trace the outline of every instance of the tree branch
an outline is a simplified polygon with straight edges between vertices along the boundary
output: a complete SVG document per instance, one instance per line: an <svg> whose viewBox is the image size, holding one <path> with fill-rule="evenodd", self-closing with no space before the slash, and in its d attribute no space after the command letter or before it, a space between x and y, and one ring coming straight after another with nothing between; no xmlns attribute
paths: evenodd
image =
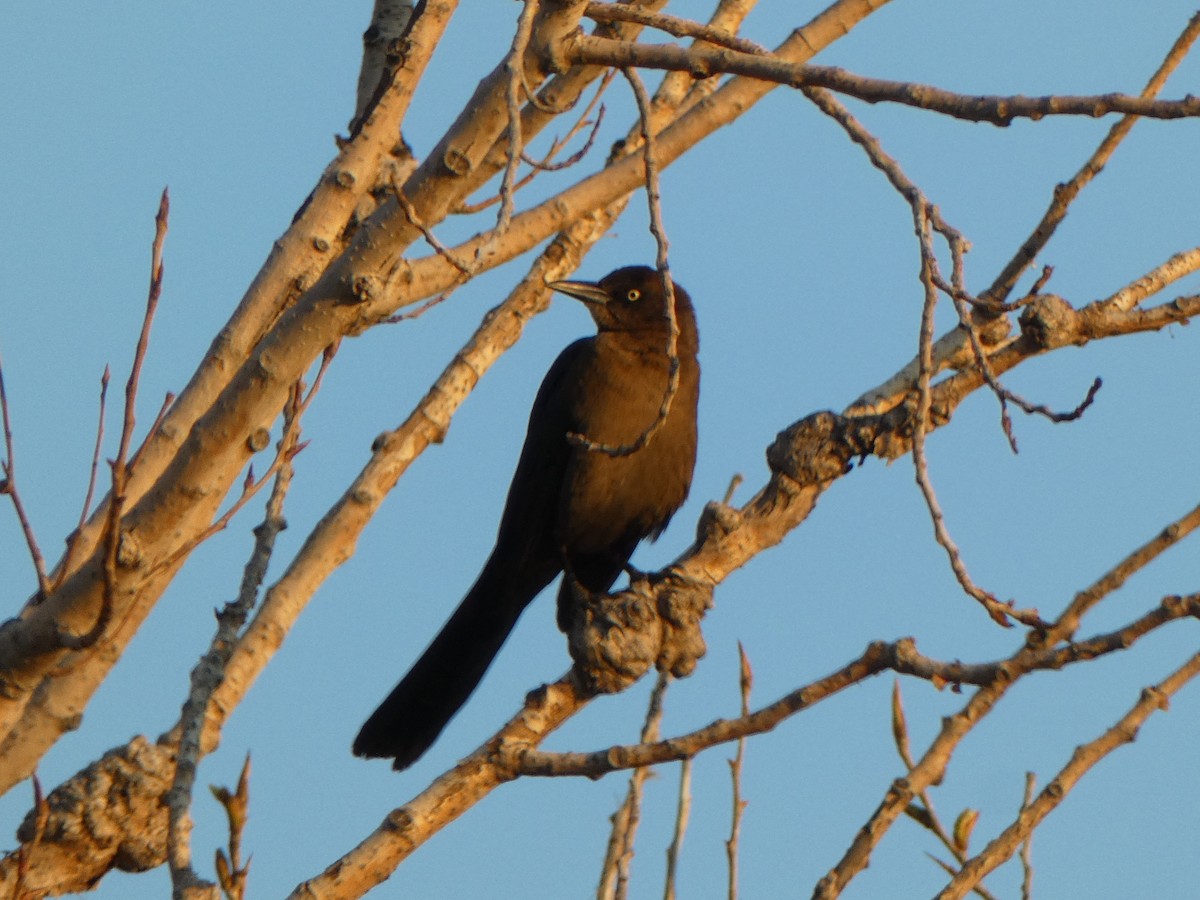
<svg viewBox="0 0 1200 900"><path fill-rule="evenodd" d="M995 839L978 855L966 863L961 870L937 896L938 900L955 900L964 896L985 875L1010 858L1048 814L1058 807L1083 776L1100 761L1120 747L1134 741L1146 719L1155 712L1167 710L1170 698L1200 673L1200 652L1190 658L1163 681L1142 690L1140 698L1122 718L1103 734L1087 744L1077 747L1070 760L1029 805L1023 807L1016 820Z"/></svg>
<svg viewBox="0 0 1200 900"><path fill-rule="evenodd" d="M1162 101L1116 93L1086 96L1047 95L1038 97L965 95L922 84L865 77L834 67L808 65L781 58L777 54L755 55L730 49L705 47L683 48L673 44L647 45L588 36L580 38L568 51L568 58L576 64L659 69L687 72L696 79L723 74L736 75L795 88L821 87L870 103L896 103L947 115L961 120L988 123L1003 127L1022 117L1037 120L1049 116L1082 116L1098 118L1115 113L1149 118L1168 119L1200 117L1200 98L1190 95L1178 100Z"/></svg>

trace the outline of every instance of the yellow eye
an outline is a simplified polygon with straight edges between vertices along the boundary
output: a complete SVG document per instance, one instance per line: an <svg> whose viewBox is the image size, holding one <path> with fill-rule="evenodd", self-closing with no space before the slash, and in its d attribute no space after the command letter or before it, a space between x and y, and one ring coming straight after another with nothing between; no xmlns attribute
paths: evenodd
<svg viewBox="0 0 1200 900"><path fill-rule="evenodd" d="M640 291L636 289L631 289L627 292L626 299L631 302L634 302L640 299L641 295Z"/></svg>

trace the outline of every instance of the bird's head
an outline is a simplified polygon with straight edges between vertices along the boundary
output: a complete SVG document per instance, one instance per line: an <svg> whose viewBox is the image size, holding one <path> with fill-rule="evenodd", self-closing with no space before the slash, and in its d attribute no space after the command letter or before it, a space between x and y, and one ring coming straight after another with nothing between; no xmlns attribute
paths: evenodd
<svg viewBox="0 0 1200 900"><path fill-rule="evenodd" d="M549 286L554 290L583 301L601 331L651 331L665 333L667 329L666 298L658 270L645 266L628 266L613 271L597 282L573 281L550 281ZM676 319L682 332L693 315L690 299L686 291L676 283L672 282L675 296Z"/></svg>

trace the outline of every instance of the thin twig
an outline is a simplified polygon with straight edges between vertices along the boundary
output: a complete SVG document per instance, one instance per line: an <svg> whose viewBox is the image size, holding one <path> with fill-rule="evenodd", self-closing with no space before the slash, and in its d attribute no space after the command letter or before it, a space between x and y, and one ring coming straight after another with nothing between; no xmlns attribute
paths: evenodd
<svg viewBox="0 0 1200 900"><path fill-rule="evenodd" d="M985 122L1003 128L1019 118L1039 119L1050 116L1080 116L1094 118L1114 113L1165 119L1191 118L1200 115L1200 98L1190 95L1168 102L1114 93L1084 96L1054 95L1037 96L980 96L955 93L931 85L867 77L835 67L812 65L786 59L775 53L763 54L706 46L684 48L674 44L645 44L584 35L565 48L566 61L576 65L627 67L687 72L692 78L703 79L726 74L797 88L824 88L871 103L894 103L939 113L964 121Z"/></svg>
<svg viewBox="0 0 1200 900"><path fill-rule="evenodd" d="M147 437L134 453L128 465L129 472L135 471L149 442L150 437L155 434L163 423L177 396L169 390L165 395L161 406L154 420L147 431Z"/></svg>
<svg viewBox="0 0 1200 900"><path fill-rule="evenodd" d="M680 377L680 363L678 353L679 330L675 305L675 291L669 268L668 253L669 243L662 220L661 197L659 190L658 167L654 151L652 116L650 99L636 70L629 68L621 71L629 83L637 102L641 126L644 175L651 231L656 241L656 262L665 298L668 335L666 350L668 361L668 373L667 384L656 417L632 442L616 445L593 441L586 435L568 433L568 440L590 452L599 452L615 457L632 455L647 445L664 425L679 387Z"/></svg>
<svg viewBox="0 0 1200 900"><path fill-rule="evenodd" d="M648 767L634 769L631 775L625 799L611 818L612 827L597 893L598 900L623 900L627 897L629 878L629 862L633 855L633 844L639 822L642 792L645 781L650 777L652 770ZM658 740L663 711L663 701L669 682L669 676L660 673L651 695L641 734L642 742Z"/></svg>
<svg viewBox="0 0 1200 900"><path fill-rule="evenodd" d="M681 761L679 791L675 823L672 840L667 851L667 861L664 900L676 900L676 881L679 859L690 815L691 801L691 778L693 757L686 757Z"/></svg>
<svg viewBox="0 0 1200 900"><path fill-rule="evenodd" d="M598 109L595 121L591 123L591 130L582 147L571 155L556 163L550 161L557 153L573 136L575 132L575 127L561 140L555 138L550 149L540 161L534 160L523 150L520 156L523 162L540 171L552 172L565 170L581 161L592 148L604 118L605 108L602 104ZM524 179L517 187L528 181Z"/></svg>
<svg viewBox="0 0 1200 900"><path fill-rule="evenodd" d="M51 587L46 572L45 561L30 520L22 503L15 476L14 443L10 419L8 402L4 383L2 362L0 362L0 415L3 425L6 458L0 466L3 478L0 482L0 492L10 496L33 563L38 584L38 596L43 599L49 594Z"/></svg>
<svg viewBox="0 0 1200 900"><path fill-rule="evenodd" d="M522 160L530 164L536 170L528 173L515 183L513 187L514 192L519 190L531 182L542 171L554 170L581 160L594 143L605 109L603 105L599 105L596 121L589 123L588 118L616 74L616 70L608 70L600 80L598 87L591 100L564 137L553 141L550 149L540 162L531 162L526 153L522 150ZM571 156L568 161L552 165L550 162L565 145L588 124L592 124L592 130L583 148ZM467 215L480 212L500 202L502 196L498 193L473 204L461 203L454 208L453 213L460 215Z"/></svg>
<svg viewBox="0 0 1200 900"><path fill-rule="evenodd" d="M742 797L741 784L744 767L745 737L740 737L737 742L737 748L734 758L729 762L732 785L732 811L730 835L726 842L726 851L728 863L728 900L737 900L738 892L738 867L741 825L747 803ZM739 684L741 703L740 711L743 718L750 714L749 702L753 681L753 674L748 657L743 646L739 640L738 644L739 660Z"/></svg>
<svg viewBox="0 0 1200 900"><path fill-rule="evenodd" d="M623 21L647 26L680 37L690 37L698 41L725 47L751 54L766 55L770 53L765 47L747 39L739 37L720 28L701 24L692 20L627 5L593 2L585 8L584 15L600 23L609 23Z"/></svg>
<svg viewBox="0 0 1200 900"><path fill-rule="evenodd" d="M164 187L155 220L155 234L152 244L151 272L146 307L131 369L125 388L123 421L117 454L110 462L111 484L108 511L105 524L101 607L92 628L85 634L76 636L60 632L59 639L63 646L76 650L90 648L103 635L111 619L116 603L121 527L126 499L126 485L129 473L128 458L136 421L135 410L141 372L148 349L151 328L161 294L163 279L163 250L169 222L169 191Z"/></svg>
<svg viewBox="0 0 1200 900"><path fill-rule="evenodd" d="M101 378L101 382L97 431L89 474L89 479L78 524L75 531L68 537L66 554L59 567L52 589L56 591L72 567L79 536L85 526L90 513L96 485L105 426L107 388L110 380L110 367L106 364Z"/></svg>
<svg viewBox="0 0 1200 900"><path fill-rule="evenodd" d="M300 418L314 394L304 395L303 386L297 383L284 414L284 428L277 454L276 476L263 521L255 530L255 545L245 568L237 597L217 613L218 627L209 649L192 671L190 691L181 711L175 777L166 797L169 816L168 857L176 896L201 882L191 863L190 835L191 827L190 807L197 766L202 755L206 716L212 695L224 677L225 667L235 648L238 636L254 606L273 551L276 537L286 526L281 510L292 478L292 461L300 446ZM331 353L323 360L322 375Z"/></svg>
<svg viewBox="0 0 1200 900"><path fill-rule="evenodd" d="M960 867L966 858L965 850L944 827L927 789L922 789L915 794L921 805L912 802L905 810L908 817L930 831L948 851L952 853ZM899 679L893 685L891 708L891 723L894 743L898 753L908 773L915 768L903 705ZM959 870L928 852L926 855L952 877ZM980 884L976 889L976 893L985 900L995 900L992 894Z"/></svg>
<svg viewBox="0 0 1200 900"><path fill-rule="evenodd" d="M1048 209L1030 235L981 297L990 302L1002 302L1012 290L1021 275L1048 243L1065 217L1070 206L1081 191L1102 169L1138 120L1138 115L1126 115L1115 124L1095 151L1073 178L1056 186ZM1200 34L1200 11L1191 19L1139 96L1145 99L1154 97L1162 88L1171 74L1186 56L1191 46Z"/></svg>
<svg viewBox="0 0 1200 900"><path fill-rule="evenodd" d="M89 472L89 479L78 525L78 530L82 530L90 513L92 503L94 496L100 457L104 434L107 390L110 378L110 367L106 364L101 380L98 419L93 455ZM69 567L69 555L68 560L63 563L62 570L64 574Z"/></svg>
<svg viewBox="0 0 1200 900"><path fill-rule="evenodd" d="M452 295L459 285L456 285L429 299L413 310L397 313L381 321L381 324L395 324L419 318L431 309L441 304Z"/></svg>
<svg viewBox="0 0 1200 900"><path fill-rule="evenodd" d="M1194 655L1160 683L1142 689L1139 699L1119 721L1091 742L1078 746L1067 763L1030 804L1024 806L1015 821L964 866L958 875L937 896L937 900L958 900L985 875L1007 860L1049 814L1056 809L1084 775L1100 761L1122 746L1135 740L1141 727L1154 712L1166 710L1173 695L1200 673L1200 653Z"/></svg>
<svg viewBox="0 0 1200 900"><path fill-rule="evenodd" d="M306 448L308 442L286 443L281 439L271 463L261 477L256 477L252 463L248 468L239 496L225 512L202 531L190 538L166 557L151 570L151 574L168 569L187 556L201 544L225 529L235 517L287 463ZM299 402L299 407L295 414L297 419L306 412L321 385L339 345L333 344L326 348L312 386ZM270 436L262 429L262 447L266 447Z"/></svg>
<svg viewBox="0 0 1200 900"><path fill-rule="evenodd" d="M534 93L525 82L524 70L526 53L531 39L533 20L538 10L539 0L524 0L515 35L505 65L509 72L506 99L508 116L507 157L500 188L501 203L494 234L497 239L505 233L510 226L515 203L515 184L523 143L521 120L521 96L522 90L533 99Z"/></svg>
<svg viewBox="0 0 1200 900"><path fill-rule="evenodd" d="M432 230L423 220L399 184L392 183L392 192L409 222L421 232L426 242L436 253L444 258L464 276L469 277L473 274L470 264L460 259L436 237Z"/></svg>
<svg viewBox="0 0 1200 900"><path fill-rule="evenodd" d="M1023 874L1021 892L1022 900L1032 900L1033 896L1033 889L1032 889L1034 870L1032 859L1032 848L1033 832L1031 831L1022 843L1020 854ZM1032 772L1026 772L1024 796L1022 810L1028 808L1032 802L1036 785L1036 775Z"/></svg>
<svg viewBox="0 0 1200 900"><path fill-rule="evenodd" d="M923 203L914 206L915 224L921 247L921 279L925 293L919 336L917 396L912 445L912 454L916 480L930 513L936 539L946 552L951 568L963 590L983 606L995 622L1010 628L1009 616L1016 612L998 601L994 596L976 585L967 570L959 550L945 525L945 518L929 475L927 458L925 454L925 438L930 421L931 405L932 351L935 309L939 293L931 278L936 262L932 250L929 218Z"/></svg>

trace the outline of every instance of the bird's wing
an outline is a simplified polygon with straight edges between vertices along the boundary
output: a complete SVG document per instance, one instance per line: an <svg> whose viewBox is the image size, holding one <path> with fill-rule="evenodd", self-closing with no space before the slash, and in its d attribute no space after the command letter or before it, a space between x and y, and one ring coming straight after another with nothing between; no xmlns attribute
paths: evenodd
<svg viewBox="0 0 1200 900"><path fill-rule="evenodd" d="M592 359L594 339L586 338L572 343L558 356L543 380L531 408L526 437L510 487L497 538L497 555L507 556L513 563L530 558L545 558L546 553L558 554L554 532L565 475L573 451L566 434L578 430L576 397L585 372Z"/></svg>

